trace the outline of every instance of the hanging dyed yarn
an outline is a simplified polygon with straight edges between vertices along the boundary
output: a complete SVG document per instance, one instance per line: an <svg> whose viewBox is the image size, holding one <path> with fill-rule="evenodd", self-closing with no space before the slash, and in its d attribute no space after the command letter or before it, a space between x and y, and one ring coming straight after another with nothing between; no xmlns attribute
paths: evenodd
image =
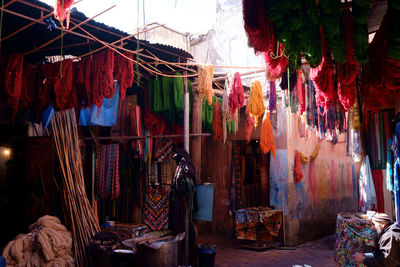
<svg viewBox="0 0 400 267"><path fill-rule="evenodd" d="M340 1L330 0L319 0L319 7L320 13L319 18L324 30L324 36L328 45L332 52L335 60L340 63L344 63L346 60L346 55L345 48L344 37L342 29L342 7Z"/></svg>
<svg viewBox="0 0 400 267"><path fill-rule="evenodd" d="M118 79L119 89L119 94L121 98L121 100L124 100L126 95L126 89L131 87L133 83L134 77L134 73L133 62L124 57L117 53L114 58L114 76L117 81ZM133 57L133 53L129 52L125 52L124 55L130 58L132 58Z"/></svg>
<svg viewBox="0 0 400 267"><path fill-rule="evenodd" d="M294 179L294 183L297 184L302 180L304 176L303 175L301 162L300 158L300 154L299 151L295 150L295 160L293 173Z"/></svg>
<svg viewBox="0 0 400 267"><path fill-rule="evenodd" d="M387 11L389 23L389 28L388 49L389 55L392 59L396 60L400 60L400 21L399 16L400 18L400 5L398 0L389 0L388 3L388 11Z"/></svg>
<svg viewBox="0 0 400 267"><path fill-rule="evenodd" d="M347 111L352 108L355 101L354 90L356 86L356 80L358 72L358 64L355 58L354 42L353 35L353 22L351 13L348 9L343 12L343 24L345 27L344 31L346 50L346 62L343 64L338 64L337 72L338 86L338 94L339 100L344 110Z"/></svg>
<svg viewBox="0 0 400 267"><path fill-rule="evenodd" d="M69 29L70 15L70 8L71 6L74 2L74 0L56 0L56 2L54 10L54 17L58 20L59 20L62 27L64 27L63 22L65 20L66 20L66 24L65 28Z"/></svg>
<svg viewBox="0 0 400 267"><path fill-rule="evenodd" d="M216 99L215 95L212 99L212 103L210 104L208 104L208 102L205 97L203 97L202 106L202 128L204 132L208 132L211 133L212 131L213 113L213 104L216 100Z"/></svg>
<svg viewBox="0 0 400 267"><path fill-rule="evenodd" d="M265 112L262 124L260 140L260 145L261 151L265 154L271 151L274 160L276 160L276 155L274 139L272 127L271 122L269 116L269 112Z"/></svg>
<svg viewBox="0 0 400 267"><path fill-rule="evenodd" d="M360 0L352 0L352 13L354 21L354 44L355 52L357 60L361 63L365 63L369 61L369 42L368 21L370 9L370 4L368 1Z"/></svg>
<svg viewBox="0 0 400 267"><path fill-rule="evenodd" d="M305 86L302 79L302 70L300 69L298 70L297 79L297 89L298 95L299 105L298 109L299 115L302 115L305 110L306 103L305 94Z"/></svg>
<svg viewBox="0 0 400 267"><path fill-rule="evenodd" d="M40 67L35 65L25 64L24 64L23 68L23 72L21 94L19 106L19 110L28 107L35 109L33 105L34 102L37 94L38 86L39 72Z"/></svg>
<svg viewBox="0 0 400 267"><path fill-rule="evenodd" d="M174 78L170 77L165 77L164 75L161 79L162 83L161 82L162 86L163 112L162 114L166 120L172 123L175 121L176 113L175 114L174 93Z"/></svg>
<svg viewBox="0 0 400 267"><path fill-rule="evenodd" d="M96 166L96 191L98 199L115 199L119 198L120 194L119 169L119 144L112 144L110 145L100 145L97 147Z"/></svg>
<svg viewBox="0 0 400 267"><path fill-rule="evenodd" d="M267 92L267 97L269 100L269 108L268 106L269 111L276 111L277 102L276 101L276 86L275 81L270 81L269 84L269 92Z"/></svg>
<svg viewBox="0 0 400 267"><path fill-rule="evenodd" d="M265 109L264 100L263 102L262 88L261 83L257 80L255 80L251 82L250 95L247 105L247 110L250 115L254 118L254 123L256 128L257 127L258 119L258 117L262 115L264 113Z"/></svg>
<svg viewBox="0 0 400 267"><path fill-rule="evenodd" d="M243 88L240 73L236 72L233 79L231 86L228 103L230 108L231 114L235 114L237 110L238 109L242 108L244 105L244 90Z"/></svg>
<svg viewBox="0 0 400 267"><path fill-rule="evenodd" d="M212 99L214 95L214 93L212 87L213 73L213 69L214 67L210 65L200 65L199 67L198 65L198 70L199 90L200 94L203 98L204 94L209 105L213 104L212 103Z"/></svg>
<svg viewBox="0 0 400 267"><path fill-rule="evenodd" d="M323 54L322 63L316 68L311 68L310 76L313 82L316 92L316 105L322 107L324 114L328 111L330 107L335 101L337 97L337 93L335 89L334 82L334 63L331 58L329 49L327 45L321 29L321 49Z"/></svg>
<svg viewBox="0 0 400 267"><path fill-rule="evenodd" d="M222 141L223 137L223 130L222 128L223 126L221 118L221 106L219 102L215 102L213 105L213 114L212 127L213 137L213 141Z"/></svg>
<svg viewBox="0 0 400 267"><path fill-rule="evenodd" d="M249 111L248 110L248 103L246 106L246 129L245 127L246 135L246 141L249 142L250 142L250 139L251 133L254 127L255 123L256 122L254 117L250 115Z"/></svg>
<svg viewBox="0 0 400 267"><path fill-rule="evenodd" d="M13 109L13 114L12 118L13 122L18 108L19 103L21 96L22 91L23 61L23 54L17 54L6 57L2 57L1 60L2 70L4 67L4 72L0 74L3 76L1 77L6 94L7 98L8 105Z"/></svg>
<svg viewBox="0 0 400 267"><path fill-rule="evenodd" d="M165 129L165 121L163 117L161 116L155 115L155 114L151 112L149 107L152 106L149 104L150 100L149 91L147 88L144 90L145 94L145 101L144 120L144 124L145 128L149 130L151 135L159 135L163 133Z"/></svg>
<svg viewBox="0 0 400 267"><path fill-rule="evenodd" d="M227 122L228 124L227 118L227 114L229 110L228 101L228 95L225 89L223 92L222 100L222 104L221 108L222 112L222 116L223 132L223 138L225 144L227 137Z"/></svg>

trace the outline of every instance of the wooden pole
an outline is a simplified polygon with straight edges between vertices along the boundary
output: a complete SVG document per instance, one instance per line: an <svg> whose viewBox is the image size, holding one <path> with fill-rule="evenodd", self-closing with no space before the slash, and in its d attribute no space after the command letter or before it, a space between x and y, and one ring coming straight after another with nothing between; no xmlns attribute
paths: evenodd
<svg viewBox="0 0 400 267"><path fill-rule="evenodd" d="M92 17L85 20L86 21L81 22L78 24L69 29L69 31L65 31L66 33L64 34L66 34L78 27L88 22L101 15L114 8L117 5L114 5L112 6ZM35 52L41 49L42 48L47 46L52 43L61 38L62 35L60 35L56 37L43 44L38 47L23 54L25 56Z"/></svg>
<svg viewBox="0 0 400 267"><path fill-rule="evenodd" d="M137 139L156 138L176 138L184 136L183 134L170 134L172 135L167 135L141 136L117 136L97 137L87 137L81 139L85 140L132 140ZM197 134L192 134L188 135L191 137L206 136L211 136L211 134L209 133L201 133Z"/></svg>
<svg viewBox="0 0 400 267"><path fill-rule="evenodd" d="M189 147L189 104L189 95L187 79L187 71L184 71L184 146L185 150L189 153L190 152Z"/></svg>
<svg viewBox="0 0 400 267"><path fill-rule="evenodd" d="M199 90L195 87L191 89L193 93L192 114L192 135L196 135L191 141L191 157L196 173L197 183L201 183L201 159L202 155L201 146L201 136L211 136L211 134L206 135L202 133L202 99Z"/></svg>

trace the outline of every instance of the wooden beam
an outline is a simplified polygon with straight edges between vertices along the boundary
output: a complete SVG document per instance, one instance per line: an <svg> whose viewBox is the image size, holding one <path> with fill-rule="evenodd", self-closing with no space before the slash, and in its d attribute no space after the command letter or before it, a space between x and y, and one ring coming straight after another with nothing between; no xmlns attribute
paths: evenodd
<svg viewBox="0 0 400 267"><path fill-rule="evenodd" d="M69 29L68 31L64 30L66 33L64 34L66 34L72 31L76 28L88 22L114 8L117 5L113 5L105 10L90 18L89 18L82 22ZM35 52L61 38L64 33L62 33L62 34L52 39L36 48L27 52L23 54L25 56Z"/></svg>

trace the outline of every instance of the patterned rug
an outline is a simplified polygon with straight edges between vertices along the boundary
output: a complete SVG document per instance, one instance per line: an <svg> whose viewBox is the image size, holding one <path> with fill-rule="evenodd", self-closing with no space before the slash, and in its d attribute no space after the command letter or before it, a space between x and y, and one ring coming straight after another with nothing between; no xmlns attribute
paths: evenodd
<svg viewBox="0 0 400 267"><path fill-rule="evenodd" d="M144 219L145 223L150 229L155 230L159 230L168 228L169 204L169 195L167 191L161 188L157 188L147 187L146 192L145 200Z"/></svg>

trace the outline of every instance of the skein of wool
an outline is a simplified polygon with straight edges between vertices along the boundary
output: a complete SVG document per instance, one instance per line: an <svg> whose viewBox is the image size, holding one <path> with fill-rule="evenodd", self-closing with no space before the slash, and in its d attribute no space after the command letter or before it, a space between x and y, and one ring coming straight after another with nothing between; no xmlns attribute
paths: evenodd
<svg viewBox="0 0 400 267"><path fill-rule="evenodd" d="M60 21L61 23L61 25L63 25L63 21L66 20L66 26L67 30L69 28L70 14L70 8L74 1L75 0L56 0L55 8L54 13L54 17Z"/></svg>
<svg viewBox="0 0 400 267"><path fill-rule="evenodd" d="M265 154L271 151L274 160L276 160L276 154L274 140L273 132L271 122L269 116L269 112L265 112L267 113L264 113L264 116L261 129L260 144L261 151Z"/></svg>
<svg viewBox="0 0 400 267"><path fill-rule="evenodd" d="M200 65L202 66L198 66L199 89L201 97L206 96L206 99L209 105L213 104L212 103L212 98L214 95L214 93L212 89L213 71L213 66L209 65L203 66L205 65Z"/></svg>
<svg viewBox="0 0 400 267"><path fill-rule="evenodd" d="M355 100L354 94L354 90L356 85L356 80L358 72L358 63L355 58L355 54L353 32L353 18L351 13L348 9L343 12L343 25L345 26L344 31L346 50L346 62L343 64L338 64L337 72L338 86L338 94L339 100L344 110L347 111L352 108Z"/></svg>
<svg viewBox="0 0 400 267"><path fill-rule="evenodd" d="M269 105L268 107L269 111L275 111L276 109L276 86L275 81L270 81L269 84L269 93L268 91L267 96L269 100Z"/></svg>
<svg viewBox="0 0 400 267"><path fill-rule="evenodd" d="M303 175L301 163L300 157L300 153L296 150L295 151L295 164L293 172L294 179L294 183L296 184L300 182L303 178L304 177Z"/></svg>
<svg viewBox="0 0 400 267"><path fill-rule="evenodd" d="M216 101L213 105L213 116L212 127L213 137L213 141L221 141L223 138L223 130L222 128L223 126L221 118L221 107L220 103Z"/></svg>
<svg viewBox="0 0 400 267"><path fill-rule="evenodd" d="M225 144L227 137L227 112L229 111L228 100L228 95L226 91L227 90L224 90L222 98L222 105L221 110L222 108L222 116L223 138Z"/></svg>
<svg viewBox="0 0 400 267"><path fill-rule="evenodd" d="M114 59L114 71L113 69L115 79L117 79L119 84L119 95L121 96L121 100L124 100L126 95L126 90L132 86L134 78L134 73L133 62L124 57L119 54L115 54ZM133 57L133 53L129 52L125 52L124 55L130 58L132 58Z"/></svg>
<svg viewBox="0 0 400 267"><path fill-rule="evenodd" d="M302 115L305 110L306 101L305 98L305 86L302 80L302 70L300 69L298 70L297 79L297 87L299 103L299 107L298 112L299 110L299 115Z"/></svg>
<svg viewBox="0 0 400 267"><path fill-rule="evenodd" d="M262 88L261 84L258 80L254 80L251 84L250 95L247 106L248 113L254 118L255 122L255 127L257 127L258 117L262 115L264 113L265 109L264 100L263 102Z"/></svg>
<svg viewBox="0 0 400 267"><path fill-rule="evenodd" d="M240 73L236 72L233 79L230 92L229 97L228 103L230 108L231 114L235 114L238 108L242 108L244 105L244 90L243 88Z"/></svg>
<svg viewBox="0 0 400 267"><path fill-rule="evenodd" d="M1 65L5 68L1 68L5 71L1 74L4 84L4 88L8 99L7 100L8 103L13 110L13 121L17 111L22 92L22 87L23 65L23 54L16 54L11 56L1 57Z"/></svg>
<svg viewBox="0 0 400 267"><path fill-rule="evenodd" d="M322 59L322 63L316 68L311 68L310 73L311 81L312 79L316 92L316 102L317 106L321 106L324 110L324 114L328 111L330 107L335 101L337 97L337 92L334 87L334 64L331 58L331 54L329 49L327 45L321 27L321 48L323 56Z"/></svg>
<svg viewBox="0 0 400 267"><path fill-rule="evenodd" d="M248 104L246 107L246 126L245 130L246 134L246 139L247 143L250 142L251 133L254 127L256 121L255 121L254 117L249 114L248 109Z"/></svg>

